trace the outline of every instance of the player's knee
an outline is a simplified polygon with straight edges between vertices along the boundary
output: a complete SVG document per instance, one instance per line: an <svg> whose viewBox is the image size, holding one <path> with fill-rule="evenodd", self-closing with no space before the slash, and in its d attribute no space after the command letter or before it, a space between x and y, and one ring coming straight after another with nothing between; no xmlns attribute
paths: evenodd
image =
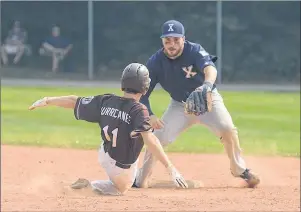
<svg viewBox="0 0 301 212"><path fill-rule="evenodd" d="M233 123L228 121L222 121L224 122L220 122L219 125L219 129L220 133L228 133L232 131L235 127Z"/></svg>
<svg viewBox="0 0 301 212"><path fill-rule="evenodd" d="M222 122L219 128L219 136L222 137L231 137L235 135L236 133L237 135L237 130L233 123L231 122L224 122L223 124Z"/></svg>
<svg viewBox="0 0 301 212"><path fill-rule="evenodd" d="M131 187L132 186L132 182L131 184L129 184L125 187L117 188L117 190L116 195L121 196L126 194Z"/></svg>

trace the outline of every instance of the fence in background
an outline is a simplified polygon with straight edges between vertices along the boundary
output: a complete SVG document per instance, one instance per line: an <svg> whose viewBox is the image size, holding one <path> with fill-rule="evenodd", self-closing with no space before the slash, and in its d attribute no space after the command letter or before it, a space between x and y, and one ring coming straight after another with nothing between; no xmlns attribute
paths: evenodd
<svg viewBox="0 0 301 212"><path fill-rule="evenodd" d="M32 49L32 53L18 68L3 68L5 75L17 77L40 76L47 79L51 71L51 59L38 55L38 50L44 38L48 36L52 25L56 24L61 27L62 34L72 41L74 47L68 64L66 76L70 78L89 79L97 79L104 78L118 79L123 68L129 63L135 61L145 63L149 57L161 47L160 32L162 23L169 19L176 19L182 22L186 29L186 38L191 41L198 42L210 53L219 56L217 64L219 75L219 83L292 83L300 83L300 2L212 2L106 2L89 0L80 2L75 1L57 2L1 2L2 13L1 26L1 41L3 42L14 20L19 20L28 33L28 42Z"/></svg>

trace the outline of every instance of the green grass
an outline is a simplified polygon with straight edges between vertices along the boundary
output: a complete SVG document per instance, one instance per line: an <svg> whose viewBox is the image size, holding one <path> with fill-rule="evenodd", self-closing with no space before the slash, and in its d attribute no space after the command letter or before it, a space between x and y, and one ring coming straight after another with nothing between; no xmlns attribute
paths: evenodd
<svg viewBox="0 0 301 212"><path fill-rule="evenodd" d="M45 96L50 96L67 95L72 94L86 96L95 95L101 93L109 93L122 94L118 89L84 88L50 88L44 87L38 88L16 87L2 87L1 94L1 121L2 126L1 141L5 144L28 145L49 146L54 147L95 148L100 144L100 141L98 125L75 120L72 110L53 107L39 109L32 111L27 111L28 107L36 100ZM239 131L239 135L244 154L256 154L275 155L296 156L300 155L300 93L277 93L255 92L221 92L224 98L224 102L232 116L233 120ZM222 145L216 137L205 127L196 125L187 131L181 134L176 141L167 148L168 151L179 152L188 152L219 153L224 151ZM163 91L155 91L151 96L152 107L155 113L161 117L169 102L169 96Z"/></svg>

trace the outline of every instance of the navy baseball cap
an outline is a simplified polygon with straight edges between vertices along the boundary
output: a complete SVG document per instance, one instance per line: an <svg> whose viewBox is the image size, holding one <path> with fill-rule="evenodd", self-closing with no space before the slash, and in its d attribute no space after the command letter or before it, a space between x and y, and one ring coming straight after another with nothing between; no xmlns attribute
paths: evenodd
<svg viewBox="0 0 301 212"><path fill-rule="evenodd" d="M174 20L170 20L166 22L165 22L162 27L162 34L160 38L169 37L183 37L185 34L185 30L183 24L178 21Z"/></svg>

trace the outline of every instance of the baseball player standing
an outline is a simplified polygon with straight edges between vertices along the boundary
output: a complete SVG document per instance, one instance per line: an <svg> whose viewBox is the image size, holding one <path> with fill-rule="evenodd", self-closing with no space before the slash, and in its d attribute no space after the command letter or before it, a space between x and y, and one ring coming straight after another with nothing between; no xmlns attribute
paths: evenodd
<svg viewBox="0 0 301 212"><path fill-rule="evenodd" d="M172 143L181 132L195 124L202 124L209 128L215 135L219 137L224 146L226 152L230 161L230 168L231 172L234 177L240 177L246 181L250 187L255 187L260 181L259 177L249 169L246 166L245 162L241 156L241 150L237 130L228 111L223 103L223 99L216 87L215 83L217 75L217 71L214 62L218 59L211 55L199 44L190 42L185 39L185 35L184 26L179 22L175 20L169 20L162 25L162 36L161 36L163 47L150 57L146 65L149 71L151 80L150 87L147 93L139 100L148 108L150 115L150 122L155 131L154 133L158 138L163 146ZM164 90L168 92L171 98L171 101L161 120L152 112L149 100L149 97L158 82ZM148 178L150 177L155 160L151 152L147 150L144 159L143 167L139 170L133 187L148 187Z"/></svg>
<svg viewBox="0 0 301 212"><path fill-rule="evenodd" d="M80 178L70 186L74 189L78 189L92 186L92 190L105 195L122 195L131 187L134 181L137 171L138 158L145 143L149 150L167 169L173 181L177 187L187 188L188 186L181 174L177 171L169 160L160 143L153 133L147 108L139 102L141 96L146 93L150 85L150 81L148 69L144 65L136 63L132 63L125 68L122 75L121 83L121 87L124 94L122 97L111 94L107 94L88 97L67 96L51 97L45 97L35 102L29 109L32 110L39 107L50 106L57 106L72 109L74 110L74 115L77 120L84 120L88 122L96 123L99 125L103 142L99 150L98 158L101 165L111 180L103 180L89 181L86 179Z"/></svg>

